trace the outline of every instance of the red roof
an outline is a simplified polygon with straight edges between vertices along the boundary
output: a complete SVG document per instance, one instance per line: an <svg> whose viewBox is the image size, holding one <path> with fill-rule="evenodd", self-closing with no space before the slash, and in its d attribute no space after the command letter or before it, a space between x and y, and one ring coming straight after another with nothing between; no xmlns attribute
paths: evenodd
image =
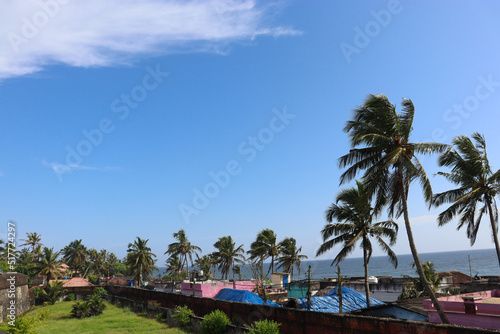
<svg viewBox="0 0 500 334"><path fill-rule="evenodd" d="M80 277L75 277L71 279L64 284L63 287L76 287L93 286L93 284L89 282L85 279Z"/></svg>

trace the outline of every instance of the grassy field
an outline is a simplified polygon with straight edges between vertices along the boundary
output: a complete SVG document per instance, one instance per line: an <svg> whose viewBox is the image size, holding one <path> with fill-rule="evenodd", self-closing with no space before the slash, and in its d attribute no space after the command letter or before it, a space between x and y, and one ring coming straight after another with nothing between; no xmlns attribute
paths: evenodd
<svg viewBox="0 0 500 334"><path fill-rule="evenodd" d="M54 305L39 307L27 313L27 317L36 317L45 310L49 310L49 316L42 322L47 327L41 326L38 327L40 334L51 333L77 333L81 334L88 333L105 333L109 334L130 333L164 333L173 334L188 333L177 328L170 328L167 324L159 322L154 319L150 319L140 316L125 308L120 308L108 303L105 311L100 316L83 319L73 319L69 317L69 313L74 302L59 302Z"/></svg>

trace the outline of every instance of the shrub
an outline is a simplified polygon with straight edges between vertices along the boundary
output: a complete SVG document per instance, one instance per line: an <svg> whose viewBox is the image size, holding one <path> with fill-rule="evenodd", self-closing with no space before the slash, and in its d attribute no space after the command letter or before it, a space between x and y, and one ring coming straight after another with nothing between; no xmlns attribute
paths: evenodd
<svg viewBox="0 0 500 334"><path fill-rule="evenodd" d="M281 324L271 320L267 320L257 321L254 324L248 328L250 334L279 334L279 328Z"/></svg>
<svg viewBox="0 0 500 334"><path fill-rule="evenodd" d="M102 298L101 298L97 295L92 295L89 300L91 312L91 316L95 316L99 315L103 312L106 307L106 305Z"/></svg>
<svg viewBox="0 0 500 334"><path fill-rule="evenodd" d="M187 327L190 325L191 321L190 316L194 316L194 312L185 305L183 306L176 306L175 310L179 312L172 317L178 322L181 327Z"/></svg>
<svg viewBox="0 0 500 334"><path fill-rule="evenodd" d="M78 301L72 306L72 310L69 315L74 318L81 319L86 317L90 317L99 315L103 312L106 307L106 305L102 298L96 294L91 295L89 300Z"/></svg>
<svg viewBox="0 0 500 334"><path fill-rule="evenodd" d="M69 315L73 318L81 319L86 317L90 317L91 315L91 307L89 301L81 300L82 301L78 301L72 306L72 310Z"/></svg>
<svg viewBox="0 0 500 334"><path fill-rule="evenodd" d="M63 286L64 282L54 282L49 284L46 288L39 291L38 296L42 298L47 304L51 304L51 305L55 304L55 302L59 301L60 298L64 296L65 292L64 293Z"/></svg>
<svg viewBox="0 0 500 334"><path fill-rule="evenodd" d="M76 299L75 294L73 293L71 293L66 296L66 301L75 301Z"/></svg>
<svg viewBox="0 0 500 334"><path fill-rule="evenodd" d="M6 329L5 327L4 329L7 333L12 334L33 334L38 333L38 332L37 328L40 323L36 319L32 318L28 318L24 316L16 316L14 323L14 326L13 326L9 324Z"/></svg>
<svg viewBox="0 0 500 334"><path fill-rule="evenodd" d="M221 334L225 332L226 328L230 321L227 315L223 312L219 310L215 310L206 316L201 323L201 333L208 334Z"/></svg>
<svg viewBox="0 0 500 334"><path fill-rule="evenodd" d="M105 299L107 295L107 292L104 288L100 287L99 287L95 289L94 290L92 294L92 295L96 295L100 297L98 298Z"/></svg>

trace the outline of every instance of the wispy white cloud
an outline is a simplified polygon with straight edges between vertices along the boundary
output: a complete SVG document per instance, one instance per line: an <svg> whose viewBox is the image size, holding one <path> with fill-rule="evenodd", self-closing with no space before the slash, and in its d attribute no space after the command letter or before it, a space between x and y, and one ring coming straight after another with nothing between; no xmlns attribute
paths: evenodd
<svg viewBox="0 0 500 334"><path fill-rule="evenodd" d="M57 175L61 175L75 171L79 170L82 171L115 171L120 170L120 168L111 166L99 167L95 167L82 165L72 164L63 164L55 162L47 162L43 159L42 164L52 169Z"/></svg>
<svg viewBox="0 0 500 334"><path fill-rule="evenodd" d="M185 1L163 0L87 0L83 1L69 0L43 0L33 1L3 0L0 5L0 79L25 75L39 71L51 64L64 64L80 67L94 67L129 64L139 57L182 52L223 52L231 42L252 41L256 36L266 35L271 36L296 35L301 33L291 28L272 25L273 18L282 8L283 4L258 4L254 1L220 0L201 0Z"/></svg>

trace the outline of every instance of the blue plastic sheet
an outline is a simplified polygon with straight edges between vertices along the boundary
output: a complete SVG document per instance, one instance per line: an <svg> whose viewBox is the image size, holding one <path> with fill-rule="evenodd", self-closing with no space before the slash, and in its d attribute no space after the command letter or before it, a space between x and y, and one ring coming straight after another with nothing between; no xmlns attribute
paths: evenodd
<svg viewBox="0 0 500 334"><path fill-rule="evenodd" d="M232 289L228 288L224 288L213 298L217 299L222 300L239 302L264 305L264 300L256 294L246 290ZM266 305L275 306L281 307L280 305L268 300Z"/></svg>
<svg viewBox="0 0 500 334"><path fill-rule="evenodd" d="M319 297L311 297L311 306L310 310L313 311L333 313L339 313L339 304L338 287L334 287L327 295ZM343 308L343 312L348 312L368 307L367 306L366 296L364 294L348 288L342 287L342 294L343 300L342 304ZM307 309L307 298L297 298L303 309ZM372 306L379 305L384 305L384 303L374 298L370 298L371 304Z"/></svg>

